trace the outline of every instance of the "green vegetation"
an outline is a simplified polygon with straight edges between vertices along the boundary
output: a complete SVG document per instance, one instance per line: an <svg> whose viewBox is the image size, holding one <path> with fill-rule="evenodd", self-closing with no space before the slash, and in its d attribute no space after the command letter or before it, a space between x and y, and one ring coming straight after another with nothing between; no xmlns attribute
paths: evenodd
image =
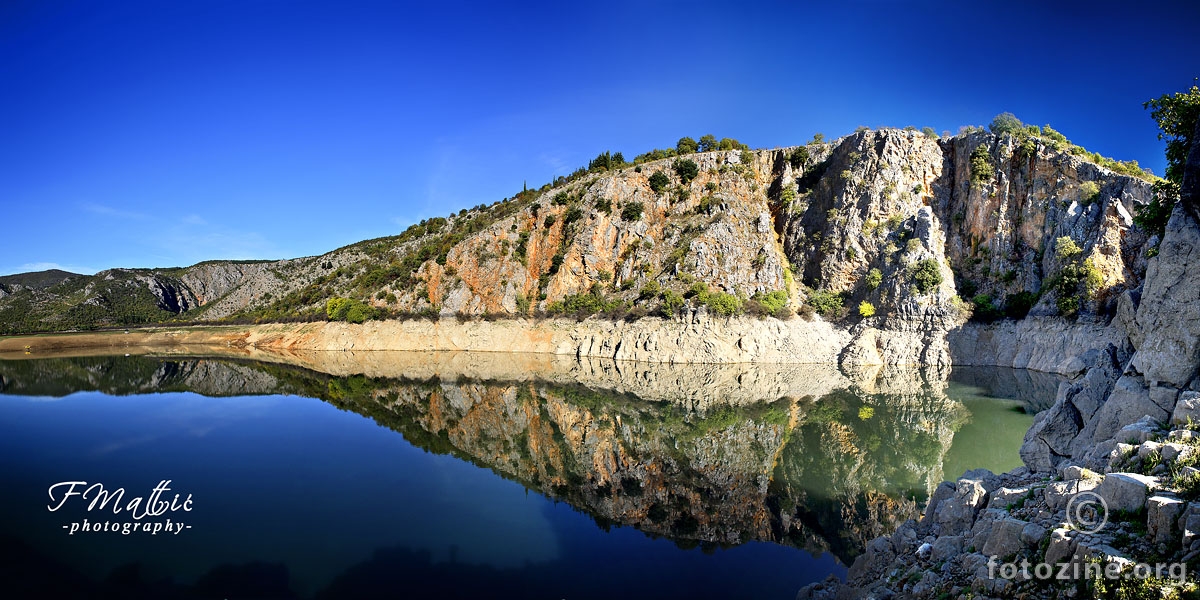
<svg viewBox="0 0 1200 600"><path fill-rule="evenodd" d="M629 166L620 152L612 153L605 151L588 163L587 172L604 172L623 168Z"/></svg>
<svg viewBox="0 0 1200 600"><path fill-rule="evenodd" d="M1099 198L1100 192L1099 185L1093 181L1085 181L1080 184L1080 205L1087 206L1093 203Z"/></svg>
<svg viewBox="0 0 1200 600"><path fill-rule="evenodd" d="M692 137L682 137L677 143L676 148L676 152L681 155L682 155L698 152L698 143Z"/></svg>
<svg viewBox="0 0 1200 600"><path fill-rule="evenodd" d="M621 299L605 299L602 294L593 291L586 293L566 296L563 300L550 303L547 307L547 312L554 314L571 314L579 317L583 317L606 311L612 311L622 306Z"/></svg>
<svg viewBox="0 0 1200 600"><path fill-rule="evenodd" d="M1200 87L1193 85L1188 91L1166 94L1143 103L1144 108L1151 109L1151 116L1159 127L1158 139L1166 141L1166 155L1167 165L1164 179L1155 182L1153 200L1138 211L1134 218L1137 225L1150 234L1162 234L1173 207L1178 201L1187 154L1192 144L1195 124L1200 117Z"/></svg>
<svg viewBox="0 0 1200 600"><path fill-rule="evenodd" d="M681 159L674 162L673 167L676 173L680 178L683 184L686 185L692 181L699 173L699 169L696 163L689 159Z"/></svg>
<svg viewBox="0 0 1200 600"><path fill-rule="evenodd" d="M879 268L871 268L868 272L865 278L865 282L869 291L877 289L882 282L882 274Z"/></svg>
<svg viewBox="0 0 1200 600"><path fill-rule="evenodd" d="M661 171L657 171L649 177L649 187L657 194L662 193L670 183L669 177Z"/></svg>
<svg viewBox="0 0 1200 600"><path fill-rule="evenodd" d="M757 293L744 303L743 308L747 314L760 317L771 316L782 319L788 318L793 314L788 305L789 300L788 293L784 290L776 290L768 293Z"/></svg>
<svg viewBox="0 0 1200 600"><path fill-rule="evenodd" d="M703 300L710 310L722 316L729 316L741 312L743 302L736 296L722 292L705 294Z"/></svg>
<svg viewBox="0 0 1200 600"><path fill-rule="evenodd" d="M1015 294L1009 294L1006 298L1005 315L1010 318L1017 320L1023 319L1038 301L1038 294L1027 291L1022 291Z"/></svg>
<svg viewBox="0 0 1200 600"><path fill-rule="evenodd" d="M644 207L641 202L628 202L622 207L621 214L621 219L628 221L636 221L641 219L643 213Z"/></svg>
<svg viewBox="0 0 1200 600"><path fill-rule="evenodd" d="M1003 112L995 117L989 126L989 130L996 135L1011 134L1017 134L1025 129L1025 125L1011 113L1007 112Z"/></svg>
<svg viewBox="0 0 1200 600"><path fill-rule="evenodd" d="M859 305L858 309L858 313L861 317L866 318L874 316L876 313L876 309L873 304L867 301L862 301Z"/></svg>
<svg viewBox="0 0 1200 600"><path fill-rule="evenodd" d="M1156 178L1150 173L1141 168L1136 161L1118 161L1087 150L1070 142L1066 137L1048 125L1041 127L1025 124L1010 113L1002 113L994 118L989 128L996 136L1010 135L1015 138L1018 145L1018 154L1027 158L1033 157L1039 142L1057 151L1066 151L1074 155L1084 158L1120 174L1134 177L1153 182Z"/></svg>
<svg viewBox="0 0 1200 600"><path fill-rule="evenodd" d="M810 152L806 146L801 146L797 148L789 155L788 160L793 169L801 169L810 161Z"/></svg>
<svg viewBox="0 0 1200 600"><path fill-rule="evenodd" d="M975 185L980 185L991 182L994 177L994 167L991 155L985 144L979 144L972 152L970 156L970 162L971 182Z"/></svg>
<svg viewBox="0 0 1200 600"><path fill-rule="evenodd" d="M925 259L913 265L909 270L909 274L918 292L924 294L934 290L943 283L943 278L938 261L934 259Z"/></svg>
<svg viewBox="0 0 1200 600"><path fill-rule="evenodd" d="M677 314L683 306L684 302L683 296L672 290L665 290L662 294L662 303L659 309L664 316L671 317Z"/></svg>
<svg viewBox="0 0 1200 600"><path fill-rule="evenodd" d="M808 296L807 303L815 309L817 313L827 318L836 318L841 316L844 310L845 294L824 290L811 290Z"/></svg>
<svg viewBox="0 0 1200 600"><path fill-rule="evenodd" d="M1075 316L1081 307L1081 302L1094 298L1099 291L1103 281L1102 275L1091 257L1081 260L1083 250L1068 235L1055 239L1055 256L1062 265L1059 273L1048 282L1048 287L1057 292L1056 305L1061 315L1069 317Z"/></svg>
<svg viewBox="0 0 1200 600"><path fill-rule="evenodd" d="M378 318L378 311L369 305L355 299L337 297L329 299L326 304L326 313L329 319L336 321L341 320L353 323L362 323L370 319Z"/></svg>

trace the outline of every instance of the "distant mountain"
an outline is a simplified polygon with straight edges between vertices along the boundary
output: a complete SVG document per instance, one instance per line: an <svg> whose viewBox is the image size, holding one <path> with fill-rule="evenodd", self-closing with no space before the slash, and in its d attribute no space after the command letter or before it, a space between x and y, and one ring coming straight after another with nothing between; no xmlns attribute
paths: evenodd
<svg viewBox="0 0 1200 600"><path fill-rule="evenodd" d="M73 278L85 277L82 275L56 269L24 273L4 276L0 276L0 287L6 288L10 290L17 286L38 290L46 288L63 282Z"/></svg>
<svg viewBox="0 0 1200 600"><path fill-rule="evenodd" d="M864 130L836 140L770 150L656 151L630 162L608 152L574 175L505 200L414 224L400 235L364 241L315 257L275 261L213 261L172 269L116 269L89 276L29 274L10 276L40 283L0 290L0 333L69 330L143 323L229 320L324 319L332 299L335 317L354 321L407 314L513 316L541 311L633 317L649 313L674 314L687 304L721 314L819 312L832 319L860 313L895 331L944 329L973 302L977 318L1021 317L1026 314L1105 315L1113 312L1119 292L1139 285L1146 269L1147 237L1129 217L1151 198L1151 175L1072 145L1051 129L1029 128L998 135L974 128L949 138L912 130ZM1069 237L1079 252L1057 253L1062 237Z"/></svg>

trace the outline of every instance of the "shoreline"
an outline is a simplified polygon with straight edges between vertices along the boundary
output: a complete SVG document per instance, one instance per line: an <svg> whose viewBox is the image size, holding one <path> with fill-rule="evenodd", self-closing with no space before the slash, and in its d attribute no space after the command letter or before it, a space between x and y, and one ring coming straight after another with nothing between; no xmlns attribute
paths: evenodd
<svg viewBox="0 0 1200 600"><path fill-rule="evenodd" d="M788 319L713 318L702 311L681 319L645 318L634 322L587 319L438 320L370 321L359 325L336 321L239 325L184 325L90 332L40 333L0 337L0 357L15 357L67 350L202 347L243 356L248 349L273 352L350 351L461 352L501 354L542 354L660 364L702 364L833 365L852 372L867 367L897 366L944 369L954 366L997 366L1068 375L1081 371L1076 358L1123 335L1116 324L1084 324L1049 318L967 324L947 333L944 356L910 352L910 348L928 341L911 333L876 329L863 322L849 328L821 320ZM932 365L919 359L933 357Z"/></svg>

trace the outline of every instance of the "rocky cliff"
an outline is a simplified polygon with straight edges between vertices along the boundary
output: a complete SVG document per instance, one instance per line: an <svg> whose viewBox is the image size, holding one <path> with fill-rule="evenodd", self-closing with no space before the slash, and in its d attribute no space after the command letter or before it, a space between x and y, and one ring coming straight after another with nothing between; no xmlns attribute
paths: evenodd
<svg viewBox="0 0 1200 600"><path fill-rule="evenodd" d="M851 569L846 584L833 580L803 589L800 598L903 597L928 598L980 593L1005 597L1194 597L1198 590L1193 574L1200 565L1200 345L1200 225L1200 123L1198 119L1184 170L1180 201L1174 208L1154 256L1133 261L1132 274L1144 262L1146 275L1140 287L1132 277L1116 300L1116 317L1091 345L1068 334L1048 348L1061 353L1059 370L1072 376L1060 384L1054 404L1037 415L1020 451L1026 466L1001 476L971 471L954 483L945 483L933 494L921 519L906 523L894 534L873 540ZM1029 565L1083 565L1090 561L1109 564L1120 576L1108 579L1097 576L1041 577L1014 572L997 576L994 563L1022 563ZM978 343L991 348L1017 346L1013 361L1033 360L1047 348L1017 341L1025 324L1010 325L960 336L958 344ZM1159 564L1175 570L1136 575L1139 563ZM1102 505L1096 521L1087 521L1079 506ZM1077 355L1070 352L1101 344Z"/></svg>
<svg viewBox="0 0 1200 600"><path fill-rule="evenodd" d="M600 169L493 204L426 221L395 237L367 241L318 256L277 262L235 263L217 261L175 270L117 270L0 298L0 332L88 328L162 321L323 319L330 298L347 298L361 304L351 321L407 314L482 315L495 319L545 311L582 316L599 312L633 321L647 314L696 323L697 313L722 317L747 312L764 318L763 324L799 312L818 323L832 359L848 367L861 364L919 363L944 367L955 361L977 363L1012 362L1058 371L1055 359L1021 361L1024 352L1010 347L1044 331L1044 341L1067 333L1074 355L1099 346L1087 342L1114 315L1132 307L1129 291L1142 284L1147 252L1154 245L1130 220L1150 197L1150 183L1128 168L1119 173L1040 129L998 135L975 129L946 139L910 130L864 130L829 143L761 151L706 152ZM972 308L978 320L1028 314L1043 320L1015 337L964 322ZM595 337L597 352L619 357L627 327L595 325L612 333ZM748 326L741 340L762 344L774 330L793 325ZM716 361L760 360L751 355L721 355ZM635 345L654 355L653 341L638 337ZM698 319L706 328L721 319Z"/></svg>

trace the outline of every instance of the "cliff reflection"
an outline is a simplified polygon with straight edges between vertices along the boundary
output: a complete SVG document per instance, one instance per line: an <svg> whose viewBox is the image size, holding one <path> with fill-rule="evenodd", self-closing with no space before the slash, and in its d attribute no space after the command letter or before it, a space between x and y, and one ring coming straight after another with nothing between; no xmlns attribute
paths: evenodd
<svg viewBox="0 0 1200 600"><path fill-rule="evenodd" d="M966 413L962 404L946 396L944 379L927 373L891 369L848 376L828 367L752 366L663 366L543 357L432 355L388 353L275 357L275 362L185 357L85 357L0 361L0 393L56 397L87 389L117 395L186 390L210 396L285 394L319 398L339 408L370 417L426 451L456 456L588 513L600 526L629 525L682 546L732 546L752 540L776 542L817 552L829 551L848 563L870 539L915 516L928 491L943 479L942 461Z"/></svg>

